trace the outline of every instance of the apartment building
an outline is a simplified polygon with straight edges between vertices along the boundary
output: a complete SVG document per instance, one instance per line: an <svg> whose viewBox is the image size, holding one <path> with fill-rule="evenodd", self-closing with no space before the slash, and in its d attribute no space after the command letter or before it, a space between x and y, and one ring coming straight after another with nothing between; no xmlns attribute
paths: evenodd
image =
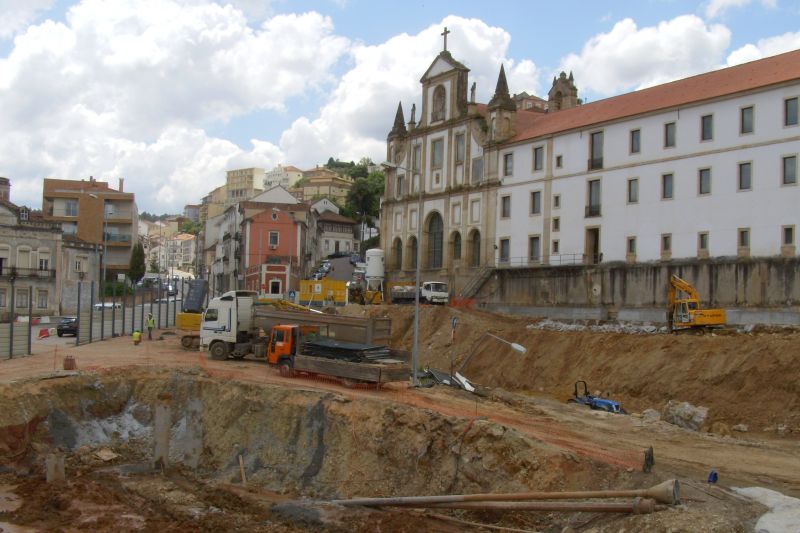
<svg viewBox="0 0 800 533"><path fill-rule="evenodd" d="M131 252L138 238L138 212L134 194L123 191L124 182L120 177L118 189L113 189L105 182L91 178L87 180L44 179L42 204L44 221L55 223L60 223L64 236L73 236L83 241L101 246L103 269L107 279L115 279L117 274L124 274L128 271Z"/></svg>

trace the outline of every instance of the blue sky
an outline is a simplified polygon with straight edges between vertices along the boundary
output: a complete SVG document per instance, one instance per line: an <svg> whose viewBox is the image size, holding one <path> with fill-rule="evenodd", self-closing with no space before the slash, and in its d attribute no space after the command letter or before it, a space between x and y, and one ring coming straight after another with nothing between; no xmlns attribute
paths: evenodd
<svg viewBox="0 0 800 533"><path fill-rule="evenodd" d="M12 180L12 201L38 208L41 201L41 180L46 177L78 179L94 175L114 184L124 176L127 190L136 192L140 211L177 212L223 182L225 169L286 164L308 168L332 156L351 161L364 156L381 161L398 100L407 112L419 98L419 79L442 46L441 27L449 26L448 49L470 68L481 101L489 99L501 63L506 67L511 91L544 95L559 70L573 70L580 97L590 101L794 49L800 48L800 2L785 0L679 0L520 2L441 1L425 2L234 0L228 5L199 0L83 0L79 2L44 0L0 0L0 131L0 174Z"/></svg>

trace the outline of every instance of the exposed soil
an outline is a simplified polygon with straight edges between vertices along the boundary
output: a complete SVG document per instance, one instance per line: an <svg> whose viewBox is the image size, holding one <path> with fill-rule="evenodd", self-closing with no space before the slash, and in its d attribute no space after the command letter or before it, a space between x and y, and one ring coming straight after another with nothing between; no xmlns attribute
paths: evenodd
<svg viewBox="0 0 800 533"><path fill-rule="evenodd" d="M528 531L708 531L750 531L765 508L726 489L732 486L762 486L800 497L799 333L791 331L706 336L543 331L526 328L534 320L473 310L425 306L421 314L421 364L445 370L459 365L476 345L477 349L462 373L489 391L480 396L444 387L413 389L398 383L379 391L347 388L328 380L286 379L260 361L210 361L202 354L182 351L175 336L136 347L123 338L0 363L0 530L39 531L362 531L478 531L475 522ZM542 490L551 491L646 488L673 477L682 481L683 504L648 515L606 515L597 513L379 510L345 508L317 503L337 498ZM670 398L709 407L708 427L698 433L638 416L614 415L564 403L576 378L622 402L630 412L662 407ZM153 468L153 418L162 393L171 395L170 465L164 470ZM413 307L407 306L347 307L344 313L392 316L394 347L411 348ZM45 478L45 456L59 449L66 459L66 482L47 484ZM653 445L657 462L652 473L642 473L643 451ZM482 335L487 331L528 348L522 356L500 342ZM79 372L55 371L67 353L77 359ZM712 467L720 473L719 485L707 485L704 478ZM747 424L748 432L729 432L734 424ZM451 337L451 318L459 318L454 342Z"/></svg>

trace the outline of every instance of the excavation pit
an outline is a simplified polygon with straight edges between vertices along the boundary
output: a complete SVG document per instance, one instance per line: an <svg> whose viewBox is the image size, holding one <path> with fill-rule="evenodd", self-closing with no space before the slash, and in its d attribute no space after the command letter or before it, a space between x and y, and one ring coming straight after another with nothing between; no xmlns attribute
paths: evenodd
<svg viewBox="0 0 800 533"><path fill-rule="evenodd" d="M518 430L481 417L448 415L356 391L335 392L241 382L210 377L200 371L172 371L149 368L125 368L0 386L0 485L16 507L0 507L0 521L38 532L57 529L171 531L226 531L246 528L255 531L413 531L465 531L479 522L526 530L573 527L591 522L599 531L693 522L701 511L688 509L645 516L596 516L580 513L472 511L345 508L316 502L343 498L481 493L642 488L660 480L623 467L576 454L531 437ZM45 473L47 455L63 452L66 465L66 481L47 483ZM741 509L720 522L718 532L751 519L752 511ZM159 429L159 417L167 416L167 423ZM446 521L433 515L446 516L462 522Z"/></svg>

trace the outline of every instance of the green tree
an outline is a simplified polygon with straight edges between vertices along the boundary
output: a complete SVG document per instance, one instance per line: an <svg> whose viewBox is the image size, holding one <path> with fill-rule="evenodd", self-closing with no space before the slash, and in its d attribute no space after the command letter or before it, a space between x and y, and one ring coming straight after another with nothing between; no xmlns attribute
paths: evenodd
<svg viewBox="0 0 800 533"><path fill-rule="evenodd" d="M145 274L145 256L143 247L141 243L137 243L133 248L129 264L128 277L134 283L138 282Z"/></svg>
<svg viewBox="0 0 800 533"><path fill-rule="evenodd" d="M371 226L373 225L373 218L378 215L380 207L380 199L384 192L385 182L385 176L383 172L374 172L363 178L359 178L355 180L353 186L348 193L343 214L352 218L360 222L364 221Z"/></svg>
<svg viewBox="0 0 800 533"><path fill-rule="evenodd" d="M153 257L150 262L149 268L149 272L154 273L158 273L159 269L158 270L158 265L155 257Z"/></svg>
<svg viewBox="0 0 800 533"><path fill-rule="evenodd" d="M186 233L194 235L198 235L200 231L200 224L194 222L190 220L186 220L180 225L179 232Z"/></svg>

